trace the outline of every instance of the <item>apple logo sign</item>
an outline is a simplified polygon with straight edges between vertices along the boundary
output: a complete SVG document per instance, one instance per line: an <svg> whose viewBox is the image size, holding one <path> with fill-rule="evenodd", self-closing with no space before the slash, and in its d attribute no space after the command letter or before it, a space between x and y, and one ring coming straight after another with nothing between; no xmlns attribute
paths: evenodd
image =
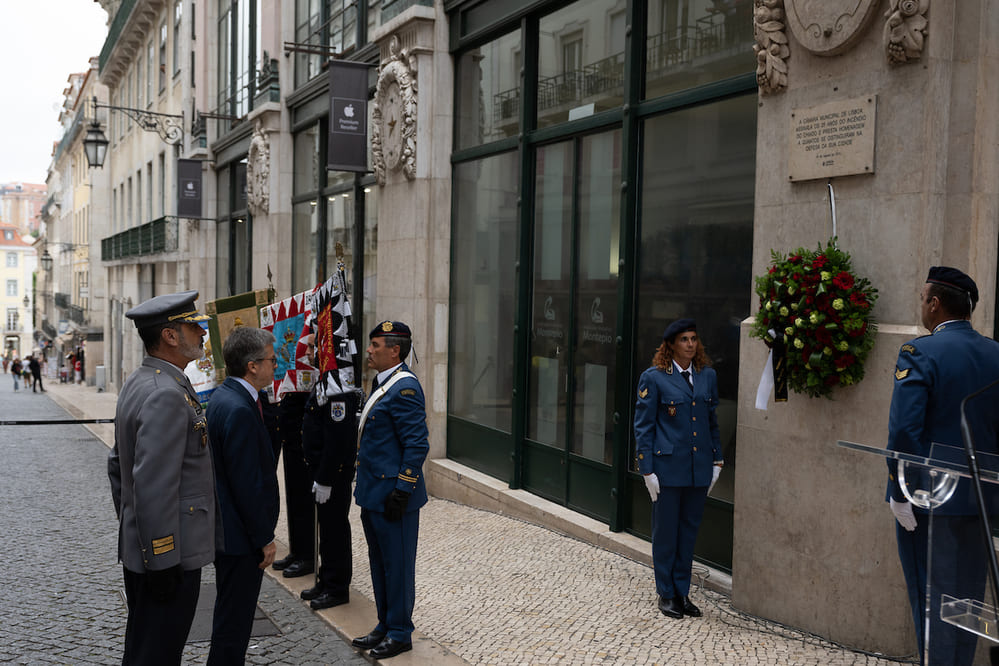
<svg viewBox="0 0 999 666"><path fill-rule="evenodd" d="M345 117L350 118L354 118L354 108L352 104L349 104L343 108Z"/></svg>

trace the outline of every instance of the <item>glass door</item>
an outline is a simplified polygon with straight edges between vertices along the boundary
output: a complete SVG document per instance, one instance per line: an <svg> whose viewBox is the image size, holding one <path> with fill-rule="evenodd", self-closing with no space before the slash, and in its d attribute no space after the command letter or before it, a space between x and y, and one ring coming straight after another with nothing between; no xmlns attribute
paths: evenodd
<svg viewBox="0 0 999 666"><path fill-rule="evenodd" d="M528 490L603 520L609 519L613 443L612 428L618 263L620 168L620 129L540 147L537 152L535 194L534 253L527 434L522 462L524 485Z"/></svg>

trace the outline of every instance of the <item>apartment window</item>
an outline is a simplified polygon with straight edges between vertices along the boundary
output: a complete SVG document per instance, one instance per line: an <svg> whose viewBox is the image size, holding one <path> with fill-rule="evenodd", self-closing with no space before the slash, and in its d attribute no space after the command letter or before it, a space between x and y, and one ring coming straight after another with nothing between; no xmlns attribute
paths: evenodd
<svg viewBox="0 0 999 666"><path fill-rule="evenodd" d="M147 187L146 210L149 219L153 219L153 163L151 161L147 163L147 175L146 179Z"/></svg>
<svg viewBox="0 0 999 666"><path fill-rule="evenodd" d="M222 114L243 117L248 113L255 93L256 71L261 68L260 46L260 13L257 0L219 0L218 39L218 72L217 111ZM223 128L220 134L226 133L231 125Z"/></svg>
<svg viewBox="0 0 999 666"><path fill-rule="evenodd" d="M136 224L142 224L144 219L142 205L143 199L142 194L143 190L142 175L142 171L141 169L136 172L135 178L136 182L136 189L135 204L136 208L135 215Z"/></svg>
<svg viewBox="0 0 999 666"><path fill-rule="evenodd" d="M355 50L357 43L357 23L358 15L357 0L298 0L296 10L296 36L298 42L320 47L329 47L339 56ZM326 60L326 56L302 53L296 57L296 84L300 85L318 75Z"/></svg>
<svg viewBox="0 0 999 666"><path fill-rule="evenodd" d="M6 314L6 329L12 331L17 329L18 314L17 308L12 308L8 307Z"/></svg>
<svg viewBox="0 0 999 666"><path fill-rule="evenodd" d="M9 297L16 297L18 294L18 284L16 279L8 279L6 282L6 295Z"/></svg>
<svg viewBox="0 0 999 666"><path fill-rule="evenodd" d="M155 54L155 42L151 40L147 46L146 69L146 103L147 107L152 105L154 97L154 86L155 76L154 72Z"/></svg>
<svg viewBox="0 0 999 666"><path fill-rule="evenodd" d="M16 268L18 265L18 253L14 252L6 252L6 267ZM5 236L8 240L12 240L13 233L9 231L5 232ZM8 233L12 237L6 237Z"/></svg>
<svg viewBox="0 0 999 666"><path fill-rule="evenodd" d="M174 6L173 52L174 75L179 74L181 69L181 51L180 49L181 41L180 37L181 33L181 21L183 13L183 4L182 0L176 0Z"/></svg>
<svg viewBox="0 0 999 666"><path fill-rule="evenodd" d="M127 228L131 228L133 225L133 187L132 178L129 176L127 183L127 202L126 213L127 219L126 218Z"/></svg>
<svg viewBox="0 0 999 666"><path fill-rule="evenodd" d="M159 60L159 91L162 93L165 89L166 81L167 59L167 24L164 20L160 27Z"/></svg>
<svg viewBox="0 0 999 666"><path fill-rule="evenodd" d="M165 198L166 178L165 155L164 153L160 153L159 158L159 211L160 217L165 216Z"/></svg>

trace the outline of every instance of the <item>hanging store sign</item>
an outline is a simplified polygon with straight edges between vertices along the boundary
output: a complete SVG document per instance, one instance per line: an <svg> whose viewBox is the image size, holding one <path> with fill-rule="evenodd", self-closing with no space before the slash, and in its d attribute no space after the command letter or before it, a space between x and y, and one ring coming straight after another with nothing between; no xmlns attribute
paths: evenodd
<svg viewBox="0 0 999 666"><path fill-rule="evenodd" d="M177 217L185 218L202 218L202 160L178 159L177 166L178 184Z"/></svg>
<svg viewBox="0 0 999 666"><path fill-rule="evenodd" d="M329 62L330 109L327 166L328 170L359 172L364 173L368 172L367 159L368 150L367 109L369 66L364 63L335 60Z"/></svg>

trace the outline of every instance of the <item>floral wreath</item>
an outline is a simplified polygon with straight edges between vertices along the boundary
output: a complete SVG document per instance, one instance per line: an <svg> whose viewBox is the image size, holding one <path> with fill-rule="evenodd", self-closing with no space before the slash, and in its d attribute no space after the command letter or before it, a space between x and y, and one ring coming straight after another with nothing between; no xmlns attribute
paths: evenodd
<svg viewBox="0 0 999 666"><path fill-rule="evenodd" d="M756 278L756 293L760 298L760 307L750 335L762 339L771 349L786 350L786 383L792 390L814 397L830 397L833 387L853 385L864 377L864 363L874 344L876 324L870 313L879 293L866 278L857 278L852 271L850 254L837 249L834 236L822 250L821 243L814 252L800 247L787 256L771 250L771 266L766 274Z"/></svg>

